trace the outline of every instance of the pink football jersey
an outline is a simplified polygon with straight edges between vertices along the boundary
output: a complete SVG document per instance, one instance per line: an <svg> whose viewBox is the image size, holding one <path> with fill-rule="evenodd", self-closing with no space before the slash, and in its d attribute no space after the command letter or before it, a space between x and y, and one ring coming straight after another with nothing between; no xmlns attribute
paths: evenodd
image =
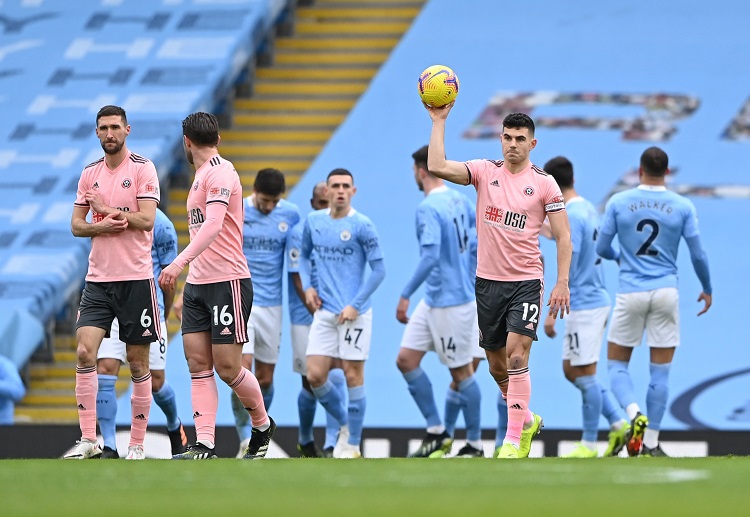
<svg viewBox="0 0 750 517"><path fill-rule="evenodd" d="M127 156L115 170L110 170L103 157L95 162L85 167L79 180L75 206L91 208L84 196L87 190L97 190L102 196L105 204L125 212L139 212L138 201L151 200L159 204L160 196L158 176L153 163L147 159L129 151ZM153 278L153 271L151 253L153 232L128 228L123 233L98 235L91 238L92 243L86 280L96 282L107 282L148 279ZM105 216L91 209L93 223L101 221Z"/></svg>
<svg viewBox="0 0 750 517"><path fill-rule="evenodd" d="M521 172L513 174L504 165L504 161L473 160L465 163L470 179L477 191L477 217L478 251L477 276L484 279L500 281L517 281L543 279L543 269L538 239L541 227L547 213L557 212L565 209L562 194L554 179L532 163Z"/></svg>
<svg viewBox="0 0 750 517"><path fill-rule="evenodd" d="M228 207L221 230L211 244L190 263L187 281L192 284L206 284L251 277L243 251L243 226L244 210L241 181L232 163L216 155L204 163L195 173L195 179L187 199L187 206L189 229L191 240L195 237L204 220L207 205L213 203L222 203Z"/></svg>

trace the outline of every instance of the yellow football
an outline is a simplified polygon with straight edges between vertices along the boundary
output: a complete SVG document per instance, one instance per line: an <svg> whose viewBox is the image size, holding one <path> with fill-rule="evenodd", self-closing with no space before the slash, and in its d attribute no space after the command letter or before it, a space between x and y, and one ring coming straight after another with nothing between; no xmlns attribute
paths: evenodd
<svg viewBox="0 0 750 517"><path fill-rule="evenodd" d="M423 102L432 107L442 107L454 101L458 93L459 87L459 80L453 70L446 66L440 65L433 65L424 70L419 76L418 85L419 94Z"/></svg>

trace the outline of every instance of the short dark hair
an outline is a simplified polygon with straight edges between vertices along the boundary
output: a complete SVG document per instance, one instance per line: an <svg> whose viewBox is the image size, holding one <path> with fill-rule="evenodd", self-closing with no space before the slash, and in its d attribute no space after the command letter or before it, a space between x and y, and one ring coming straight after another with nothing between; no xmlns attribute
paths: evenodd
<svg viewBox="0 0 750 517"><path fill-rule="evenodd" d="M277 169L273 168L266 168L259 170L254 181L254 189L259 193L274 197L279 196L286 191L285 179L283 173Z"/></svg>
<svg viewBox="0 0 750 517"><path fill-rule="evenodd" d="M532 136L535 131L535 125L531 117L524 113L511 113L504 118L503 123L503 128L528 128Z"/></svg>
<svg viewBox="0 0 750 517"><path fill-rule="evenodd" d="M213 114L202 112L197 112L189 115L182 121L183 135L187 136L192 142L200 146L214 146L218 145L219 139L219 125L218 120Z"/></svg>
<svg viewBox="0 0 750 517"><path fill-rule="evenodd" d="M574 178L573 165L568 159L562 156L558 156L547 161L543 168L545 172L546 172L554 178L561 189L573 188Z"/></svg>
<svg viewBox="0 0 750 517"><path fill-rule="evenodd" d="M646 175L654 177L663 177L666 175L668 168L668 156L662 149L652 146L645 150L641 156L640 161L640 166Z"/></svg>
<svg viewBox="0 0 750 517"><path fill-rule="evenodd" d="M120 116L123 122L123 124L127 126L127 118L126 113L124 109L118 106L112 105L106 105L99 110L96 117L96 124L98 127L98 122L101 117L110 116Z"/></svg>
<svg viewBox="0 0 750 517"><path fill-rule="evenodd" d="M342 168L336 168L329 173L327 177L327 182L332 176L339 175L346 175L351 177L352 179L352 183L354 182L353 175L349 170Z"/></svg>
<svg viewBox="0 0 750 517"><path fill-rule="evenodd" d="M413 153L412 157L416 166L425 169L423 170L428 170L427 161L428 163L428 156L429 146L425 145Z"/></svg>

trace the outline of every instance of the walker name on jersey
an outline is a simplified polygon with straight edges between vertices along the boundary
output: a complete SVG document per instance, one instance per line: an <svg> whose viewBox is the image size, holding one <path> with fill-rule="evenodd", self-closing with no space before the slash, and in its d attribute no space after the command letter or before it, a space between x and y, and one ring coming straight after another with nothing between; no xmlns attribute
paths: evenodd
<svg viewBox="0 0 750 517"><path fill-rule="evenodd" d="M632 213L640 209L648 209L660 211L668 215L672 213L673 208L665 203L654 202L649 200L642 200L638 203L631 203L628 208Z"/></svg>
<svg viewBox="0 0 750 517"><path fill-rule="evenodd" d="M519 233L522 233L525 227L527 217L525 214L521 214L488 205L485 209L484 218L484 223L496 227L505 229Z"/></svg>
<svg viewBox="0 0 750 517"><path fill-rule="evenodd" d="M272 238L263 237L245 236L244 241L244 248L257 251L283 251L286 245L285 240Z"/></svg>

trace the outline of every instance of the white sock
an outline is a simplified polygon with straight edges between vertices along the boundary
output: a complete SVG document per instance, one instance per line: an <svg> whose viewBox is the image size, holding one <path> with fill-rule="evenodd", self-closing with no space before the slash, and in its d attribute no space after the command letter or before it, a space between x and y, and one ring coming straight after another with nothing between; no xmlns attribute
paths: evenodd
<svg viewBox="0 0 750 517"><path fill-rule="evenodd" d="M445 430L445 426L441 424L440 425L428 427L426 430L428 434L442 434Z"/></svg>
<svg viewBox="0 0 750 517"><path fill-rule="evenodd" d="M200 440L195 443L199 443L205 446L210 449L213 449L215 445L213 442L205 440Z"/></svg>
<svg viewBox="0 0 750 517"><path fill-rule="evenodd" d="M643 445L651 449L655 448L658 444L659 431L650 428L646 428L643 441Z"/></svg>
<svg viewBox="0 0 750 517"><path fill-rule="evenodd" d="M629 420L632 421L640 410L640 409L637 403L630 403L626 408L627 415Z"/></svg>
<svg viewBox="0 0 750 517"><path fill-rule="evenodd" d="M589 449L593 451L597 451L597 446L596 442L583 440L580 443Z"/></svg>

